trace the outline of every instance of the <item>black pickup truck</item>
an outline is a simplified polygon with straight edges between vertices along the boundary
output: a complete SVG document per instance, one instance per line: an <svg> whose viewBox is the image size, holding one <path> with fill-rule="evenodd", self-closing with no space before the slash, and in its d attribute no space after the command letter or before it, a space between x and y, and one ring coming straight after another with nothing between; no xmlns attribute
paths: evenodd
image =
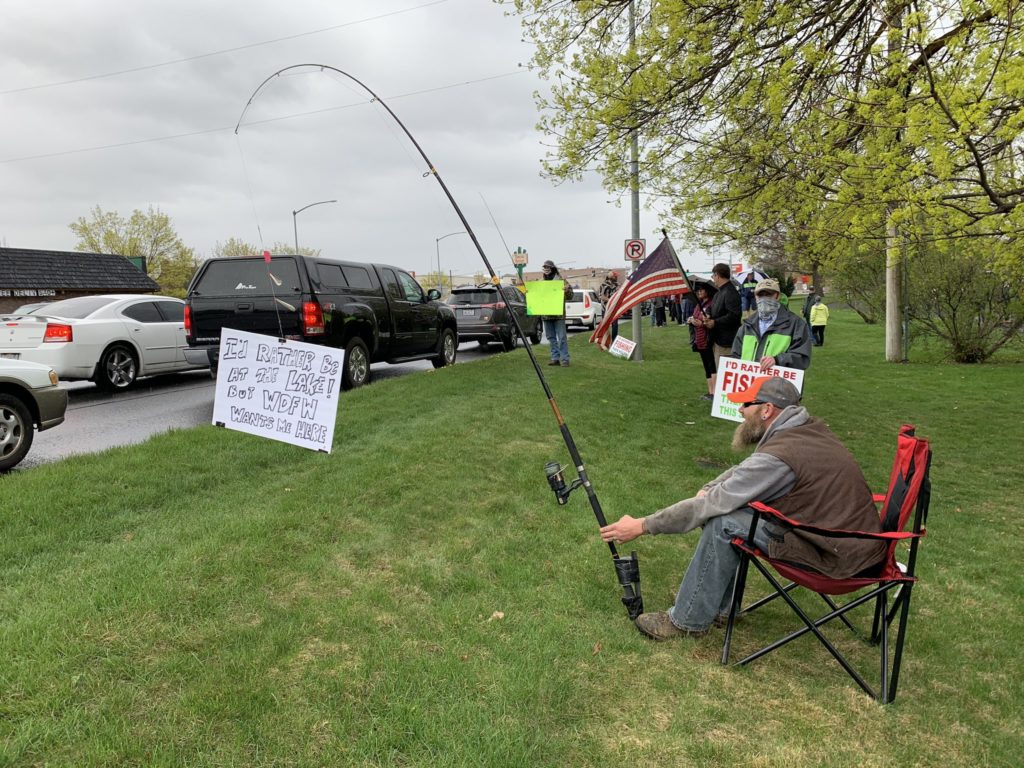
<svg viewBox="0 0 1024 768"><path fill-rule="evenodd" d="M458 333L455 315L436 290L425 292L413 276L402 270L388 265L346 262L329 258L294 255L274 255L269 263L262 257L223 258L206 260L192 279L186 300L185 323L187 342L186 359L211 368L215 376L222 327L344 349L346 362L341 384L348 390L368 382L371 363L430 359L436 369L455 363Z"/></svg>

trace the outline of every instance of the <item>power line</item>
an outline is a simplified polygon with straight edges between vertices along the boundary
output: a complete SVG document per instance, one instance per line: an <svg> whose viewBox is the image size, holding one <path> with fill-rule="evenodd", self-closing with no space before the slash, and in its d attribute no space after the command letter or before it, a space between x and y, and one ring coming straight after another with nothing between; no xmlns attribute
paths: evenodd
<svg viewBox="0 0 1024 768"><path fill-rule="evenodd" d="M448 2L448 0L432 0L419 5L323 28L273 39L167 61L72 79L5 90L0 91L0 95L7 95L51 88L102 79L184 63L296 39L370 22L414 11Z"/></svg>
<svg viewBox="0 0 1024 768"><path fill-rule="evenodd" d="M0 160L0 165L83 153L178 139L226 131L234 131L235 126L231 125L163 136L132 140L116 143L4 159ZM391 101L480 83L522 74L528 70L520 69L515 71L405 93L386 97ZM245 124L251 126L288 120L371 104L372 100L367 99L356 102L315 110L252 121Z"/></svg>

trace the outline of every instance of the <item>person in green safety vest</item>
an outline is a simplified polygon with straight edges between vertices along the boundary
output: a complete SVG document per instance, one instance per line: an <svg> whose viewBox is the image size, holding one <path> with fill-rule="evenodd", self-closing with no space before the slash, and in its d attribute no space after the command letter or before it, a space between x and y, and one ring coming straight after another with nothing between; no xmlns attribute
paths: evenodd
<svg viewBox="0 0 1024 768"><path fill-rule="evenodd" d="M731 350L731 357L760 363L762 370L766 371L776 365L803 370L807 369L810 363L812 342L809 326L803 318L789 311L780 301L780 288L777 280L770 278L758 282L754 292L758 311L743 322L734 340Z"/></svg>

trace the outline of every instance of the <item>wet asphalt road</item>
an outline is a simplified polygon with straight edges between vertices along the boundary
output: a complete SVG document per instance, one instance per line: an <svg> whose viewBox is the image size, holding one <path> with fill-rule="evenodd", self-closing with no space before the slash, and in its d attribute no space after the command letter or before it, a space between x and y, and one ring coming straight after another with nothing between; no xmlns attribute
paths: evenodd
<svg viewBox="0 0 1024 768"><path fill-rule="evenodd" d="M111 394L88 382L73 382L62 384L69 392L69 401L65 422L57 427L37 434L26 458L12 471L17 472L77 454L98 452L113 447L140 443L152 436L176 428L187 428L211 423L216 385L206 370L142 379L128 392ZM395 365L381 364L373 366L371 383L433 368L428 360ZM473 341L459 346L457 365L501 353L496 344L484 351Z"/></svg>

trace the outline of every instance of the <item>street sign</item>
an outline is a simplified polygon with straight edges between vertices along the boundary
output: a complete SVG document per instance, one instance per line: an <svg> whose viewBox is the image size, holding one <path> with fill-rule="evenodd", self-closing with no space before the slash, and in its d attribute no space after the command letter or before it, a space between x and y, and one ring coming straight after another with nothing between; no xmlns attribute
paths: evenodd
<svg viewBox="0 0 1024 768"><path fill-rule="evenodd" d="M520 247L517 247L516 251L512 255L512 263L516 266L525 266L528 262L528 253Z"/></svg>
<svg viewBox="0 0 1024 768"><path fill-rule="evenodd" d="M646 243L645 239L627 239L625 242L625 259L628 261L640 261L644 259L646 254Z"/></svg>

